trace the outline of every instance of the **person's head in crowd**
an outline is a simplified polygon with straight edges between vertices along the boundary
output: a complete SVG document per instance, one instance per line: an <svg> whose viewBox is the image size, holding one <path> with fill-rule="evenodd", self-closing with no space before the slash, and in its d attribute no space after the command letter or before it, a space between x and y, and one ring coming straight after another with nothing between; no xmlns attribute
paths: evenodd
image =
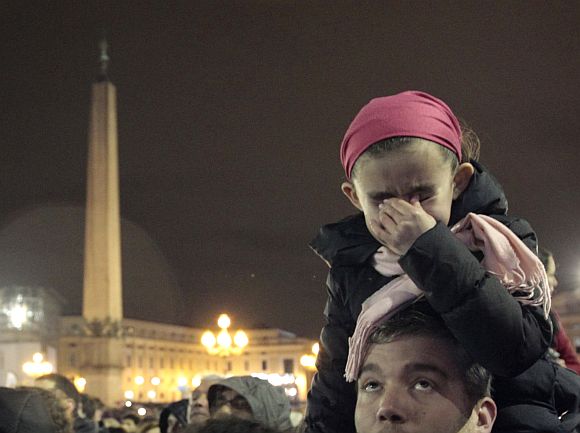
<svg viewBox="0 0 580 433"><path fill-rule="evenodd" d="M124 415L121 420L121 425L125 431L129 433L133 433L137 432L140 421L140 419L138 415L131 413Z"/></svg>
<svg viewBox="0 0 580 433"><path fill-rule="evenodd" d="M102 417L103 411L105 407L103 403L100 399L81 393L80 396L80 400L82 409L82 413L84 417L95 422L99 422Z"/></svg>
<svg viewBox="0 0 580 433"><path fill-rule="evenodd" d="M291 428L290 413L290 403L282 388L271 385L268 381L249 376L236 376L221 380L210 387L208 393L209 408L212 419L230 416L248 420L254 420L265 426L283 431Z"/></svg>
<svg viewBox="0 0 580 433"><path fill-rule="evenodd" d="M165 407L161 412L159 418L160 433L176 433L181 431L183 427L187 425L187 413L189 405L189 399L183 399L172 403Z"/></svg>
<svg viewBox="0 0 580 433"><path fill-rule="evenodd" d="M29 387L22 387L17 389L7 388L0 388L0 433L72 433L72 418L67 407L67 403L64 398L60 398L54 393L45 389Z"/></svg>
<svg viewBox="0 0 580 433"><path fill-rule="evenodd" d="M548 283L550 287L551 293L555 290L558 285L558 281L556 277L556 264L554 258L553 253L546 249L540 247L539 252L539 257L543 264L545 268L548 279Z"/></svg>
<svg viewBox="0 0 580 433"><path fill-rule="evenodd" d="M137 433L159 433L160 431L158 423L156 420L150 420L152 421L142 422L140 425L137 431Z"/></svg>
<svg viewBox="0 0 580 433"><path fill-rule="evenodd" d="M370 348L359 372L357 383L357 399L355 413L355 424L358 433L380 433L400 431L419 433L489 433L496 418L496 405L490 397L490 373L473 361L426 302L419 301L381 324L369 337Z"/></svg>
<svg viewBox="0 0 580 433"><path fill-rule="evenodd" d="M228 417L222 417L210 420L200 427L192 425L187 428L183 433L278 433L281 431L265 426L258 421L242 419L237 417L230 416Z"/></svg>
<svg viewBox="0 0 580 433"><path fill-rule="evenodd" d="M51 373L52 374L43 375L35 379L34 383L36 387L46 389L55 392L59 398L66 398L68 410L73 417L75 418L79 416L79 410L81 407L80 398L80 394L73 383L73 382L64 376L59 374Z"/></svg>
<svg viewBox="0 0 580 433"><path fill-rule="evenodd" d="M203 378L200 384L190 395L188 405L188 424L198 425L207 421L209 417L209 408L207 396L208 391L211 385L218 383L223 378L214 374Z"/></svg>
<svg viewBox="0 0 580 433"><path fill-rule="evenodd" d="M122 427L108 427L108 433L127 433L127 431Z"/></svg>

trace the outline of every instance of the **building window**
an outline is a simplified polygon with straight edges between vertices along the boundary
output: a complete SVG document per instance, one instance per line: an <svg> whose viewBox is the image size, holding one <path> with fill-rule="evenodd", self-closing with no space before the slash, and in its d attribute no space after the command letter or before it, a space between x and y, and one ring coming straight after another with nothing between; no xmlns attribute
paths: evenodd
<svg viewBox="0 0 580 433"><path fill-rule="evenodd" d="M131 354L127 354L126 359L126 366L129 367L131 366L132 362L132 358Z"/></svg>
<svg viewBox="0 0 580 433"><path fill-rule="evenodd" d="M244 363L244 369L246 372L250 370L249 365L249 361L245 360Z"/></svg>
<svg viewBox="0 0 580 433"><path fill-rule="evenodd" d="M143 368L143 360L142 356L138 356L138 366L139 368Z"/></svg>
<svg viewBox="0 0 580 433"><path fill-rule="evenodd" d="M69 355L69 366L72 367L76 367L76 353L72 352Z"/></svg>
<svg viewBox="0 0 580 433"><path fill-rule="evenodd" d="M284 373L289 374L293 374L294 370L294 360L292 359L283 359L283 369Z"/></svg>
<svg viewBox="0 0 580 433"><path fill-rule="evenodd" d="M160 365L160 368L164 368L164 357L161 357L159 361Z"/></svg>
<svg viewBox="0 0 580 433"><path fill-rule="evenodd" d="M268 365L267 360L262 360L262 371L266 371L268 369Z"/></svg>
<svg viewBox="0 0 580 433"><path fill-rule="evenodd" d="M229 361L227 363L227 369L228 373L230 371L232 371L232 363L233 362Z"/></svg>

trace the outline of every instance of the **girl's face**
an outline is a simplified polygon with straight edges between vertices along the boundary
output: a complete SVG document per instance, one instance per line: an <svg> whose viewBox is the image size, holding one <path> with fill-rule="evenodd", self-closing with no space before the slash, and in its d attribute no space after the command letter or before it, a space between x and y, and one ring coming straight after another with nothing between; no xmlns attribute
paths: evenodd
<svg viewBox="0 0 580 433"><path fill-rule="evenodd" d="M450 162L446 160L438 144L422 139L418 139L408 146L359 161L361 165L357 171L357 175L352 184L347 183L343 184L343 190L354 205L365 214L365 218L368 226L371 220L378 220L379 205L383 200L396 197L408 201L415 197L419 200L424 210L438 221L447 225L450 219L452 201L467 187L473 170L472 164L461 164L454 174Z"/></svg>

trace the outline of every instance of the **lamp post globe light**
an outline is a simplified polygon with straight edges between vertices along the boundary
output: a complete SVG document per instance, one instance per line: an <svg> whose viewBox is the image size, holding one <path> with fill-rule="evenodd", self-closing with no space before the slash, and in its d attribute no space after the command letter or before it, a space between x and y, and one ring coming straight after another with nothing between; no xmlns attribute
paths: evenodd
<svg viewBox="0 0 580 433"><path fill-rule="evenodd" d="M247 334L242 330L236 331L233 337L228 330L231 324L231 320L227 314L221 314L219 317L217 322L220 329L216 336L212 331L208 330L201 336L201 343L206 349L209 354L222 356L239 355L248 344L249 340Z"/></svg>

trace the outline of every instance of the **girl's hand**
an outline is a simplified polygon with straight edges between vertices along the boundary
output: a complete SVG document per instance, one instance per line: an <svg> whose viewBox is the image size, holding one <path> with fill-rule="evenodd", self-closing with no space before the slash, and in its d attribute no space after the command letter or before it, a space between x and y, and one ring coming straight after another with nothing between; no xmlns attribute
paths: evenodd
<svg viewBox="0 0 580 433"><path fill-rule="evenodd" d="M423 209L418 198L414 197L408 202L398 198L386 199L379 207L378 221L371 221L371 227L376 238L388 248L395 253L400 255L404 255L416 240L420 236L435 226L436 220Z"/></svg>

